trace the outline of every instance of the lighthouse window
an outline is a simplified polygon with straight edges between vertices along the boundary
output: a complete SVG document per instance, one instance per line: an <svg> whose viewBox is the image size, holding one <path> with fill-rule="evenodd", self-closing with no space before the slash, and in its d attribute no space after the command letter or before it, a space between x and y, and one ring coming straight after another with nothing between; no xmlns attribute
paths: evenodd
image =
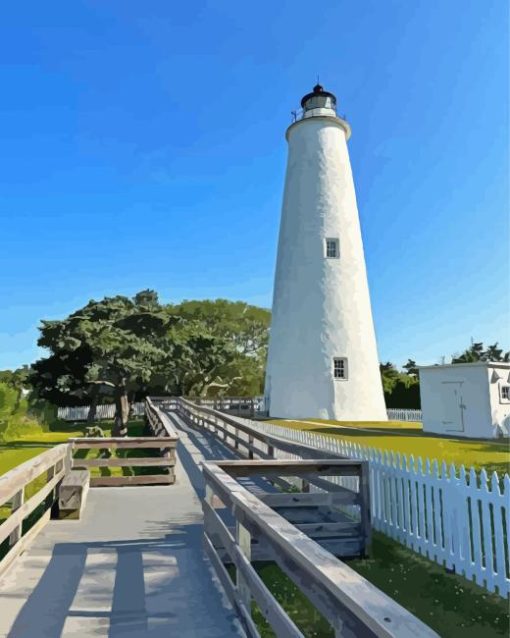
<svg viewBox="0 0 510 638"><path fill-rule="evenodd" d="M339 258L339 242L338 238L327 238L326 241L325 246L326 258Z"/></svg>
<svg viewBox="0 0 510 638"><path fill-rule="evenodd" d="M347 358L333 358L333 375L335 379L347 379Z"/></svg>
<svg viewBox="0 0 510 638"><path fill-rule="evenodd" d="M501 393L501 400L506 401L510 401L510 385L504 385L500 387Z"/></svg>

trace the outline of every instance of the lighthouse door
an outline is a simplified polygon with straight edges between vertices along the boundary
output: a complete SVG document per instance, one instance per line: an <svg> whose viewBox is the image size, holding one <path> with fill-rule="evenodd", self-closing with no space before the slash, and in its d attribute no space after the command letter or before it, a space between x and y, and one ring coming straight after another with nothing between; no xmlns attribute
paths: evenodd
<svg viewBox="0 0 510 638"><path fill-rule="evenodd" d="M462 382L443 382L441 385L441 399L443 418L442 422L446 433L464 432L463 411L464 405L463 405L461 392L462 390Z"/></svg>

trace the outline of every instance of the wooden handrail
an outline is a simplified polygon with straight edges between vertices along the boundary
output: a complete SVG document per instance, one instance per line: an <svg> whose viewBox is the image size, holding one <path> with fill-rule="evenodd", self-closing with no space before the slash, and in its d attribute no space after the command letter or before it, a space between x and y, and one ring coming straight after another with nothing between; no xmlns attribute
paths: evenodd
<svg viewBox="0 0 510 638"><path fill-rule="evenodd" d="M11 505L11 514L0 526L0 545L8 538L9 550L5 556L0 559L0 575L23 550L26 544L39 532L49 519L51 505L55 502L57 489L59 484L70 469L71 457L71 446L66 443L54 447L23 463L4 474L0 476L0 506L10 501ZM39 507L46 500L48 507L37 523L23 537L23 521ZM46 484L25 502L25 488L30 483L46 471Z"/></svg>
<svg viewBox="0 0 510 638"><path fill-rule="evenodd" d="M170 418L154 401L151 397L147 397L145 404L145 414L148 426L155 436L135 437L83 437L70 439L71 449L158 449L162 452L160 457L120 457L110 456L106 458L82 459L74 458L72 462L73 468L90 468L99 467L103 468L126 467L160 467L165 468L164 473L129 476L92 476L90 480L91 487L108 486L171 484L175 483L176 447L179 438ZM171 404L176 400L170 399Z"/></svg>
<svg viewBox="0 0 510 638"><path fill-rule="evenodd" d="M194 425L205 427L214 434L222 433L222 443L241 456L244 450L247 458L275 459L275 451L280 451L304 459L319 459L342 458L324 450L318 450L314 447L299 443L292 442L258 430L256 426L250 425L237 418L212 409L194 405L190 400L180 399L177 403L177 412ZM347 501L350 494L352 503L356 502L359 508L363 542L359 555L368 556L371 543L371 524L369 482L369 467L366 461L350 459L350 465L346 472L347 476L358 476L358 483L357 492L335 484L328 480L315 476L307 477L306 482L322 490L344 492ZM280 478L276 477L282 487L288 488L292 486ZM255 440L263 444L263 448L254 444ZM241 431L246 435L245 439L238 436Z"/></svg>
<svg viewBox="0 0 510 638"><path fill-rule="evenodd" d="M178 438L162 437L76 437L68 440L74 449L93 448L150 448L176 448Z"/></svg>
<svg viewBox="0 0 510 638"><path fill-rule="evenodd" d="M4 474L0 476L0 506L13 497L21 489L44 472L66 458L70 453L69 445L65 443L56 446L22 463Z"/></svg>
<svg viewBox="0 0 510 638"><path fill-rule="evenodd" d="M22 524L23 520L37 508L56 487L59 481L63 479L65 472L61 470L33 496L29 500L22 503L7 519L0 527L0 545L14 531Z"/></svg>
<svg viewBox="0 0 510 638"><path fill-rule="evenodd" d="M254 427L242 422L240 419L217 410L203 406L199 406L186 399L179 399L178 404L177 411L185 412L186 408L203 419L205 414L216 418L216 423L212 424L223 432L227 438L223 441L228 445L228 438L234 438L235 434L228 432L217 422L218 420L233 427L237 430L245 433L269 447L275 447L285 452L299 456L303 458L330 458L335 456L333 453L318 449L302 443L297 443L282 439L273 435L268 434ZM272 458L272 455L260 450L253 451L262 457ZM238 441L238 442L245 445L250 442Z"/></svg>
<svg viewBox="0 0 510 638"><path fill-rule="evenodd" d="M250 564L251 537L256 539L255 554L274 560L333 626L336 636L354 637L361 635L389 638L403 638L412 635L416 638L432 638L436 633L325 549L328 545L319 537L337 533L349 543L356 543L356 537L368 546L370 542L370 517L367 462L344 458L310 446L285 440L258 430L256 426L209 407L196 405L186 399L178 399L176 408L178 413L193 426L203 427L217 436L224 444L254 460L238 461L206 462L203 467L207 490L204 512L206 533L205 548L248 634L259 636L251 618L251 598L255 599L278 635L296 638L302 634L288 619L269 592L255 579L256 573ZM339 506L359 506L359 522L339 522L292 524L272 508ZM250 476L253 472L279 484L283 476L303 477L304 483L315 485L320 492L266 494L260 498L240 485L235 476ZM221 502L234 514L237 532L234 537L214 509ZM331 482L328 478L336 475L358 476L358 493ZM237 569L237 587L233 584L224 567L225 551ZM301 461L274 459L276 450L298 457ZM219 540L223 549L215 548L214 539Z"/></svg>
<svg viewBox="0 0 510 638"><path fill-rule="evenodd" d="M259 602L261 593L252 589L253 574L248 574L246 562L242 568L239 553L250 561L250 536L254 536L258 543L264 542L272 549L273 557L282 570L288 575L332 625L338 636L375 636L383 638L431 638L438 635L418 619L345 564L340 561L246 489L230 474L237 463L235 473L244 475L251 464L243 461L229 462L225 469L222 462L206 461L203 465L204 476L208 489L207 503L204 509L206 513L206 533L209 529L206 547L216 567L221 562L209 535L213 531L220 535L224 547L236 566L244 572L236 588L231 583L230 594L235 602L242 601L244 610L249 609L249 600L252 594ZM214 510L214 493L231 510L236 520L238 532L235 540ZM266 602L265 609L270 610L273 618L281 626L281 615L275 606ZM278 635L295 636L299 635L288 625L286 631ZM293 469L299 468L299 462L292 462Z"/></svg>
<svg viewBox="0 0 510 638"><path fill-rule="evenodd" d="M165 432L168 437L178 440L178 434L168 416L156 405L151 397L146 397L146 406L145 411L147 419L155 434L158 435L162 432ZM177 399L171 398L170 402L177 402ZM159 399L160 403L163 399Z"/></svg>
<svg viewBox="0 0 510 638"><path fill-rule="evenodd" d="M163 484L168 485L175 483L176 448L178 437L167 436L165 431L165 436L143 437L82 437L69 439L69 445L74 449L112 449L129 450L144 449L159 449L162 455L155 457L129 457L110 456L99 458L72 458L72 469L87 468L143 467L148 468L165 468L164 473L129 476L91 476L90 481L91 487L110 486L127 486Z"/></svg>

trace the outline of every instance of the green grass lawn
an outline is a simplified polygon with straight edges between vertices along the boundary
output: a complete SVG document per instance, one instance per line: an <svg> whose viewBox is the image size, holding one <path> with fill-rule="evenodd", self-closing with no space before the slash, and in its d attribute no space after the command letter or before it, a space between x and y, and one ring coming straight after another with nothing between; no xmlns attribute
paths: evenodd
<svg viewBox="0 0 510 638"><path fill-rule="evenodd" d="M508 603L497 595L493 595L455 575L446 573L444 569L380 534L374 533L371 559L348 560L348 565L432 628L441 636L452 638L492 638L507 636L510 628ZM255 567L266 585L305 635L320 638L333 638L334 634L328 624L300 591L275 564L259 563ZM270 629L258 608L254 606L253 614L263 638L273 638L274 634Z"/></svg>
<svg viewBox="0 0 510 638"><path fill-rule="evenodd" d="M66 442L69 438L85 436L85 424L70 424L60 423L49 432L40 432L20 436L14 441L0 445L0 475L49 448L57 444ZM151 467L90 467L90 477L105 476L126 476L154 474L160 474L165 472L167 468L150 466ZM160 452L156 449L125 449L121 450L112 450L113 456L125 458L134 457L156 457ZM134 437L147 435L144 421L140 419L133 419L128 422L128 436ZM74 452L74 458L81 459L85 458L90 459L98 458L102 452L99 448L90 450L82 449ZM26 500L44 485L45 477L43 476L36 480L35 486L28 485L25 496ZM106 437L111 436L112 421L103 421L99 423ZM8 509L0 507L0 521L7 516Z"/></svg>
<svg viewBox="0 0 510 638"><path fill-rule="evenodd" d="M473 466L478 469L484 468L489 472L496 470L499 474L510 473L510 450L507 442L440 437L422 433L421 423L407 422L348 422L322 421L318 419L303 421L292 421L271 419L272 423L284 427L309 431L382 450L402 453L424 459L452 462L459 466L463 463L466 468Z"/></svg>
<svg viewBox="0 0 510 638"><path fill-rule="evenodd" d="M328 420L316 418L299 420L304 423L307 422L311 424L340 426L352 428L374 430L388 430L392 431L407 430L422 432L423 427L421 422L409 421L340 421Z"/></svg>
<svg viewBox="0 0 510 638"><path fill-rule="evenodd" d="M34 432L29 434L21 435L14 440L0 445L0 476L24 462L40 454L46 450L60 443L65 443L69 438L85 436L85 424L59 422L49 431ZM126 467L104 468L90 468L92 476L114 476L131 475L135 473L158 473L161 468L132 468ZM27 500L43 487L46 482L46 472L29 483L25 489L25 500ZM144 422L140 420L133 420L128 423L128 432L130 436L142 436L144 432ZM117 453L123 456L152 456L157 454L157 450L144 449L142 450L122 450ZM98 448L93 450L78 450L75 454L75 458L97 458L101 452ZM11 509L10 505L0 506L0 523L10 515ZM102 421L100 425L106 437L111 435L112 421Z"/></svg>

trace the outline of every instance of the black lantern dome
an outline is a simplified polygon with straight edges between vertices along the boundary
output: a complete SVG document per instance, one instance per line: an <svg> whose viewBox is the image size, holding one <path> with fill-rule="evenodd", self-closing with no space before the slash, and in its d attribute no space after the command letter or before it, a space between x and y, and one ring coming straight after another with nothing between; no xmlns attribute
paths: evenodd
<svg viewBox="0 0 510 638"><path fill-rule="evenodd" d="M336 111L336 99L335 95L329 92L325 91L321 85L319 83L314 87L312 92L307 94L302 98L301 103L302 108L307 111L318 108L324 108L331 109Z"/></svg>

